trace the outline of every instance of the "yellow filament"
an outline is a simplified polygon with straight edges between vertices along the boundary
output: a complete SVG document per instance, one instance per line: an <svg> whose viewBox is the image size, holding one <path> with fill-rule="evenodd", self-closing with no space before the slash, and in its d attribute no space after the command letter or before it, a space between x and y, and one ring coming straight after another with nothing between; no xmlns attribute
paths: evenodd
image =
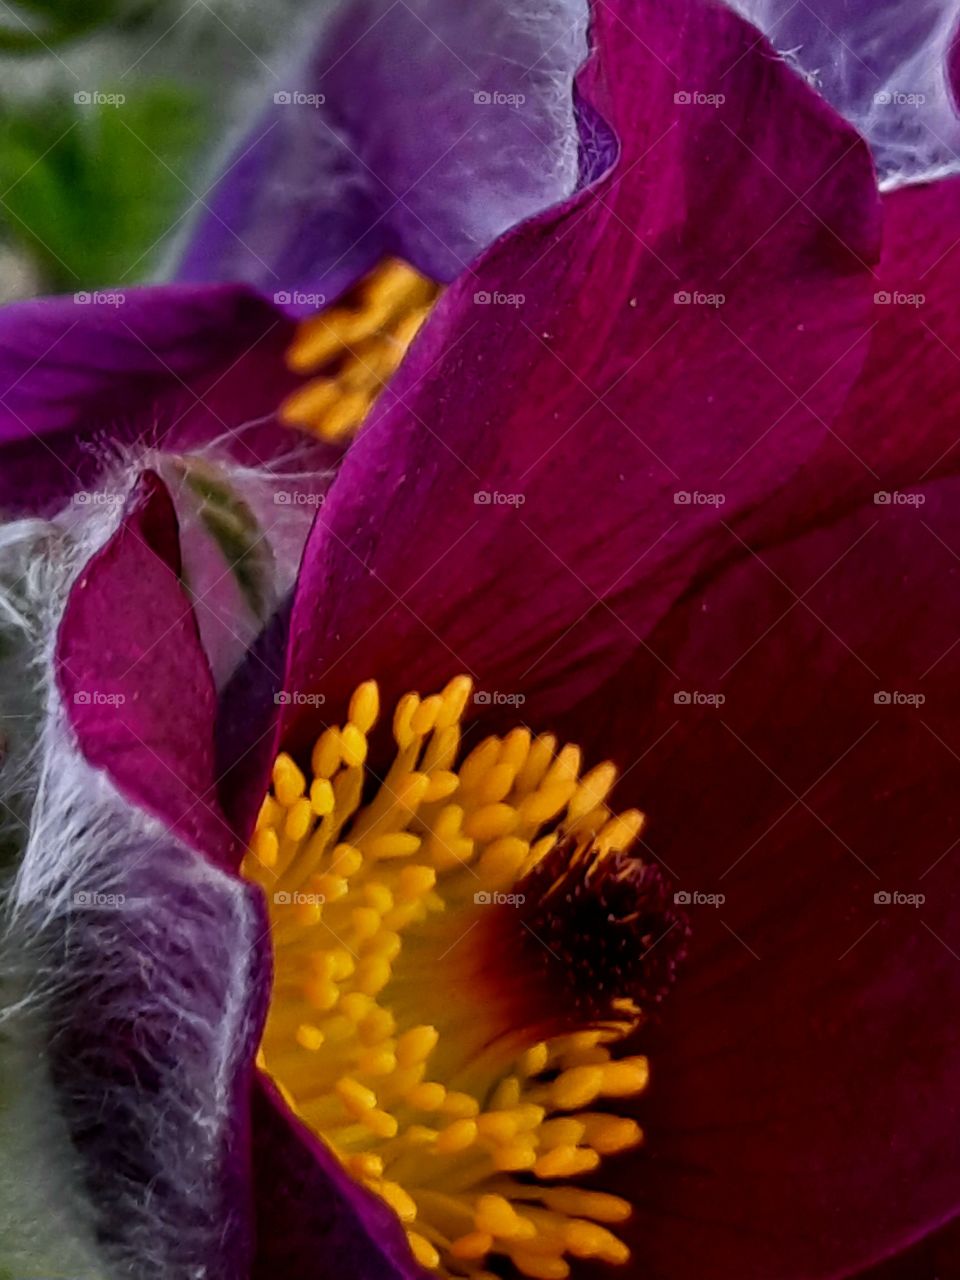
<svg viewBox="0 0 960 1280"><path fill-rule="evenodd" d="M623 1020L543 1039L524 1029L487 1026L483 993L443 989L444 970L469 951L472 931L495 896L517 885L563 836L577 836L597 859L630 846L643 824L637 811L614 816L604 804L617 774L608 762L580 777L580 751L521 729L480 742L458 766L460 723L471 694L471 681L459 676L432 699L406 694L392 714L397 755L365 805L367 738L381 714L377 686L369 680L354 692L345 724L324 729L312 751L310 778L288 755L280 754L243 869L267 895L275 947L275 989L259 1060L303 1119L327 1141L351 1175L389 1203L403 1224L416 1260L440 1276L482 1279L490 1256L509 1259L524 1277L566 1277L573 1258L623 1263L629 1251L609 1228L626 1220L631 1206L621 1198L577 1186L574 1180L643 1139L635 1120L605 1113L602 1100L635 1095L647 1085L646 1059L616 1056L617 1043L635 1026L640 1013L629 999L617 1004Z"/></svg>

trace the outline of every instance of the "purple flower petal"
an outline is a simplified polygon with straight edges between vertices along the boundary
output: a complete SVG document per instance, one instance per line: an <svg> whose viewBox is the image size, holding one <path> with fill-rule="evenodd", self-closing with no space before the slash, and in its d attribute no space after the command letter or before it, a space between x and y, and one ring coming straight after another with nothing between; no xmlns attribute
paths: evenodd
<svg viewBox="0 0 960 1280"><path fill-rule="evenodd" d="M584 56L585 0L552 0L546 5L479 0L468 6L451 6L439 0L354 0L319 25L306 56L291 70L253 127L243 139L208 201L178 269L180 279L245 280L300 312L316 309L316 296L332 298L385 254L402 256L436 279L452 279L504 229L569 194L577 178L577 138L570 89L573 73Z"/></svg>
<svg viewBox="0 0 960 1280"><path fill-rule="evenodd" d="M738 0L737 6L768 35L775 48L787 54L837 109L853 122L870 141L883 177L914 179L960 166L960 117L951 95L948 59L956 18L955 5L948 0L916 0L908 5L895 0L876 0L864 5L847 0Z"/></svg>
<svg viewBox="0 0 960 1280"><path fill-rule="evenodd" d="M69 721L85 759L107 773L124 796L164 822L166 828L217 863L235 862L236 847L216 799L213 738L215 694L211 673L201 646L194 615L179 583L180 557L176 517L168 493L156 475L145 472L132 493L118 529L83 569L68 599L57 640L56 673Z"/></svg>
<svg viewBox="0 0 960 1280"><path fill-rule="evenodd" d="M253 1155L256 1180L257 1252L250 1280L272 1280L281 1275L287 1280L307 1280L335 1274L339 1280L414 1280L424 1274L414 1262L398 1219L392 1210L350 1178L329 1149L292 1115L268 1078L260 1074L254 1094L253 1117Z"/></svg>
<svg viewBox="0 0 960 1280"><path fill-rule="evenodd" d="M257 421L273 414L281 398L299 383L282 359L294 331L291 322L245 288L168 287L126 290L117 306L95 301L77 303L78 295L16 303L0 309L0 447L2 451L0 509L46 509L95 481L105 460L116 456L117 447L137 441L179 448L225 436L241 460L258 463L289 447L290 432Z"/></svg>
<svg viewBox="0 0 960 1280"><path fill-rule="evenodd" d="M852 1275L932 1232L959 1212L960 1170L955 1159L960 1036L944 1012L960 998L960 884L955 869L960 820L954 800L960 781L956 639L960 629L960 482L954 476L916 491L924 505L870 504L826 527L749 551L676 608L633 661L579 716L588 751L613 750L625 770L621 803L638 802L648 815L645 850L668 868L678 890L690 892L691 944L686 969L649 1044L654 1081L643 1111L649 1157L623 1166L621 1180L640 1202L635 1227L638 1260L664 1280L704 1275L813 1280Z"/></svg>
<svg viewBox="0 0 960 1280"><path fill-rule="evenodd" d="M310 538L294 609L288 690L323 690L330 705L342 705L357 680L376 674L387 700L407 687L432 688L457 669L475 673L481 690L524 694L527 709L546 719L575 703L628 658L693 576L729 546L716 538L718 501L731 521L787 480L820 443L863 362L861 339L871 323L879 206L864 144L734 14L717 5L598 5L593 34L598 51L582 77L581 92L619 135L621 155L614 171L566 205L515 230L448 292L343 465Z"/></svg>

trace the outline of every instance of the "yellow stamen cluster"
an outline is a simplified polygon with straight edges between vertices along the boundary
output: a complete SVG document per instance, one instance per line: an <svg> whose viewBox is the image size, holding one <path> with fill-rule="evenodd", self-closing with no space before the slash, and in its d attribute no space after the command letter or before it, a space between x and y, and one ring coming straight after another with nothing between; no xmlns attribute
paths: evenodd
<svg viewBox="0 0 960 1280"><path fill-rule="evenodd" d="M625 1262L629 1250L609 1228L629 1217L627 1201L567 1182L642 1140L638 1124L594 1105L641 1092L648 1078L645 1058L614 1056L615 1043L637 1024L638 1010L628 999L616 1002L618 1020L545 1038L525 1027L498 1025L495 993L463 985L477 943L498 901L550 852L560 837L588 841L598 861L629 847L643 823L637 810L614 816L604 802L617 773L606 763L581 776L579 750L522 728L480 742L461 762L461 721L472 691L469 679L458 676L436 697L403 696L392 719L396 758L374 791L366 764L368 737L379 715L378 687L371 680L355 690L345 725L328 727L315 742L309 779L289 755L279 755L244 869L266 889L275 947L275 988L260 1058L300 1117L325 1139L351 1174L389 1203L403 1223L416 1259L442 1276L494 1280L484 1263L492 1255L508 1258L525 1277L563 1280L573 1257Z"/></svg>
<svg viewBox="0 0 960 1280"><path fill-rule="evenodd" d="M281 419L289 425L304 428L331 442L346 438L360 426L379 394L395 371L438 296L439 287L399 260L389 260L378 267L338 304L301 322L286 361L295 372L318 375L290 395L280 408Z"/></svg>

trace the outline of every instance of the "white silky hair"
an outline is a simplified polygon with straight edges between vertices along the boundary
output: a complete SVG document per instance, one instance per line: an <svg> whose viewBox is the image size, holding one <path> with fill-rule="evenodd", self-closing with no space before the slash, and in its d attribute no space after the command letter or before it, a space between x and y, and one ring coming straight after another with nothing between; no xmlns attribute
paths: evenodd
<svg viewBox="0 0 960 1280"><path fill-rule="evenodd" d="M882 190L927 181L960 172L960 118L948 84L946 59L951 37L960 16L954 0L882 0L881 4L858 0L792 5L789 0L733 0L734 6L771 38L776 49L871 143Z"/></svg>
<svg viewBox="0 0 960 1280"><path fill-rule="evenodd" d="M0 714L7 740L2 769L0 895L0 1260L16 1274L83 1276L87 1280L235 1280L223 1239L246 1229L230 1186L222 1182L231 1129L231 1085L256 1039L257 1000L251 999L264 927L255 890L180 844L160 823L127 802L80 754L52 676L55 639L69 591L90 558L108 539L122 516L122 503L73 503L51 520L19 520L0 528ZM111 1079L110 1044L91 1027L90 1061L54 1060L53 1045L72 1044L71 1009L97 1009L135 1028L135 1054L155 1083L149 1092ZM76 1133L94 1131L106 1107L123 1121L105 1143L134 1134L134 1161L101 1159L74 1141ZM157 455L141 454L111 461L97 491L124 495ZM267 491L276 473L234 469L230 482ZM151 1177L138 1177L140 1148ZM196 957L196 971L183 966L186 955Z"/></svg>

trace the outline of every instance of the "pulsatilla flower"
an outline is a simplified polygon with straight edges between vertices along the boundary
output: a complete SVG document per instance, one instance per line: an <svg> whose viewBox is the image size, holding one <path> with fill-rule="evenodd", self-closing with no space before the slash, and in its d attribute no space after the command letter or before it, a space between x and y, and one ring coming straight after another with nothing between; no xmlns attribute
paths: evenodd
<svg viewBox="0 0 960 1280"><path fill-rule="evenodd" d="M441 295L388 263L287 337L259 383L271 432L292 403L341 449L323 481L269 492L308 493L316 517L272 580L252 551L271 523L234 458L199 476L190 451L152 450L125 469L122 508L11 526L3 542L6 628L48 678L39 740L23 759L8 801L28 830L14 845L4 950L3 1190L15 1263L98 1276L559 1278L605 1274L796 1279L935 1274L960 1196L955 1136L956 846L956 405L954 180L879 193L867 143L737 15L716 3L620 0L593 7L590 54L576 81L581 183L573 196L511 228ZM205 627L183 476L202 491L221 551L240 542L241 587L262 584L256 633L223 607L220 630ZM421 328L385 387L360 386L357 355L396 325ZM25 422L49 402L49 384L24 374L16 403Z"/></svg>

